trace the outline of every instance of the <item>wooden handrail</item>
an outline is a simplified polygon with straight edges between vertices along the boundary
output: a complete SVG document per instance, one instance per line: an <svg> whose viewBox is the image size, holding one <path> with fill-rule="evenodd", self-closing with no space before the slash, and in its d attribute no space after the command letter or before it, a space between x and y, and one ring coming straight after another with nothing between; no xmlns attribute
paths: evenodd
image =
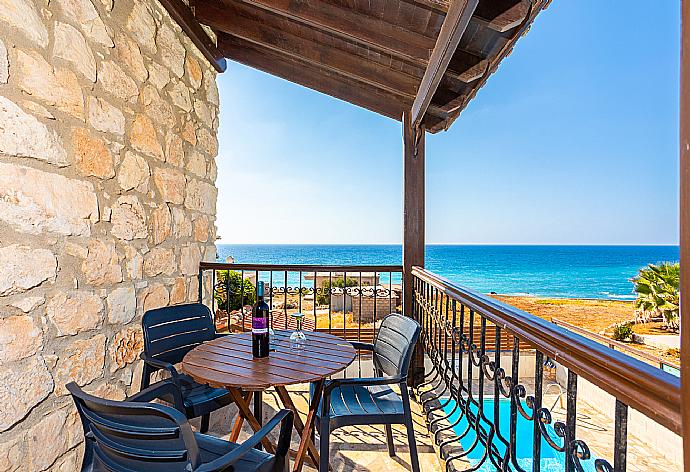
<svg viewBox="0 0 690 472"><path fill-rule="evenodd" d="M650 361L660 365L664 365L672 368L679 369L680 365L666 360L662 358L629 346L623 343L589 331L585 329L563 321L552 318L552 322L558 326L561 326L569 330L607 345L615 350L616 349L620 350Z"/></svg>
<svg viewBox="0 0 690 472"><path fill-rule="evenodd" d="M415 266L412 270L413 276L432 285L441 292L480 314L500 327L513 333L517 338L528 342L541 352L646 416L678 434L682 434L680 378L573 332L485 295L457 285L442 277Z"/></svg>
<svg viewBox="0 0 690 472"><path fill-rule="evenodd" d="M254 264L232 263L210 262L200 262L200 270L222 270L269 271L313 272L352 272L356 273L363 272L402 272L402 265L333 265L291 264Z"/></svg>

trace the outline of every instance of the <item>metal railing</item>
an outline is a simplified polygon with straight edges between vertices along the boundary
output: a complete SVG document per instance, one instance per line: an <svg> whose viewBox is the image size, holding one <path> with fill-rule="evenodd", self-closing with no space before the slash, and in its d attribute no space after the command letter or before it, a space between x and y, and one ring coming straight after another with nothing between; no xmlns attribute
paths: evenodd
<svg viewBox="0 0 690 472"><path fill-rule="evenodd" d="M373 341L377 322L387 314L402 311L402 266L392 265L290 265L201 262L199 273L199 298L210 307L215 316L217 328L233 331L246 331L251 329L251 307L256 299L256 285L259 280L266 284L266 299L271 311L271 324L274 329L292 329L295 323L291 315L302 312L304 329L330 332L350 340L369 342Z"/></svg>
<svg viewBox="0 0 690 472"><path fill-rule="evenodd" d="M622 472L626 471L628 408L634 409L677 434L681 434L680 383L677 377L582 336L486 296L458 286L421 268L413 268L413 315L423 327L421 339L432 367L417 393L427 415L428 425L448 469L476 470L486 465L498 471L541 471L544 456L559 463L559 470L583 472L587 470ZM577 435L579 376L615 397L614 430L611 458L594 458L585 440ZM562 381L566 403L561 422L545 403L548 387L556 384L555 377L559 368L565 377ZM525 451L525 442L532 451L521 458L517 450ZM550 375L554 376L552 385L547 384Z"/></svg>

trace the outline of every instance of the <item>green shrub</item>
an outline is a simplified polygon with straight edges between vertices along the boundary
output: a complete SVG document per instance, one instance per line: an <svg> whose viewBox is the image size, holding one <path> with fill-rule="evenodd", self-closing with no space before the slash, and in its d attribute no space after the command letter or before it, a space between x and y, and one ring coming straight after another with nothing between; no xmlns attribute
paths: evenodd
<svg viewBox="0 0 690 472"><path fill-rule="evenodd" d="M254 286L248 278L242 279L241 273L234 271L222 270L216 272L216 286L214 295L218 309L231 311L241 309L243 300L245 305L254 305L256 302L256 291ZM230 302L228 308L228 290L230 294L229 298Z"/></svg>
<svg viewBox="0 0 690 472"><path fill-rule="evenodd" d="M346 285L342 277L331 280L326 280L322 285L321 289L317 295L316 300L318 305L328 305L330 301L329 293L331 288L342 288ZM353 278L347 278L347 287L351 287L358 286L359 282Z"/></svg>
<svg viewBox="0 0 690 472"><path fill-rule="evenodd" d="M634 332L633 329L632 323L625 323L616 326L613 331L613 339L617 341L626 341L631 339Z"/></svg>

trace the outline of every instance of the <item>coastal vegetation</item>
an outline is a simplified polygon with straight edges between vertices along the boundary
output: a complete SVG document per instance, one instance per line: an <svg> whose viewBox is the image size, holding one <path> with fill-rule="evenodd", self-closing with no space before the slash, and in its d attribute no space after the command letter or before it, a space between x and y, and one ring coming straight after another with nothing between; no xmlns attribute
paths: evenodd
<svg viewBox="0 0 690 472"><path fill-rule="evenodd" d="M650 264L644 268L640 269L639 274L632 279L637 297L634 304L638 318L644 321L658 319L662 320L666 328L674 331L678 331L680 313L679 309L680 301L679 289L680 277L680 268L679 263L664 262L659 264Z"/></svg>
<svg viewBox="0 0 690 472"><path fill-rule="evenodd" d="M629 322L625 323L622 323L615 326L613 330L612 337L614 340L623 342L628 341L631 339L634 333L633 324Z"/></svg>
<svg viewBox="0 0 690 472"><path fill-rule="evenodd" d="M222 309L231 311L240 309L243 305L253 305L256 301L256 291L252 282L247 278L242 279L241 273L234 271L220 270L216 272L216 287L214 296L217 306ZM229 306L228 305L228 292L230 293Z"/></svg>

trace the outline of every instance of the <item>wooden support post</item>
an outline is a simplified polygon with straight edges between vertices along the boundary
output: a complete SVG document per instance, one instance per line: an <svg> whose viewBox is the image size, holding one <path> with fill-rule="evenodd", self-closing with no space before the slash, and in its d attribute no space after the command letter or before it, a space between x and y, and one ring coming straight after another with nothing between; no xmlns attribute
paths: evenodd
<svg viewBox="0 0 690 472"><path fill-rule="evenodd" d="M413 297L412 278L411 270L413 266L424 266L425 248L425 132L423 128L414 128L412 123L411 114L406 112L403 117L404 194L403 243L404 312L406 316L412 316ZM416 386L423 381L424 374L424 356L422 346L419 342L410 369L410 386Z"/></svg>
<svg viewBox="0 0 690 472"><path fill-rule="evenodd" d="M690 470L690 0L683 0L681 18L682 27L681 46L680 111L680 220L681 278L680 283L681 303L681 377L683 444L684 470Z"/></svg>

